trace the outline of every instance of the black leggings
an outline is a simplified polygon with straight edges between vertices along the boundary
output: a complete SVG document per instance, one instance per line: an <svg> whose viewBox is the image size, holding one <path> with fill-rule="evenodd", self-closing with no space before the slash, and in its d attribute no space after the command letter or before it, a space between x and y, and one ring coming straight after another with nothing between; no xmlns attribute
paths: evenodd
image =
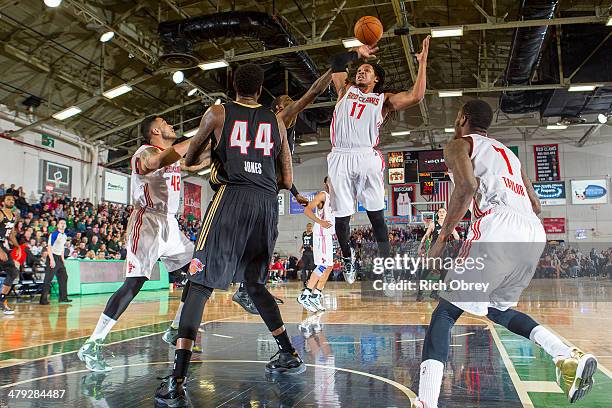
<svg viewBox="0 0 612 408"><path fill-rule="evenodd" d="M4 286L11 287L16 279L18 278L19 272L14 263L12 259L11 260L9 254L9 260L0 264L0 269L6 273L6 277L3 283Z"/></svg>
<svg viewBox="0 0 612 408"><path fill-rule="evenodd" d="M127 308L136 295L137 295L148 278L145 277L127 277L123 284L111 297L108 301L104 310L104 314L114 320L117 320Z"/></svg>

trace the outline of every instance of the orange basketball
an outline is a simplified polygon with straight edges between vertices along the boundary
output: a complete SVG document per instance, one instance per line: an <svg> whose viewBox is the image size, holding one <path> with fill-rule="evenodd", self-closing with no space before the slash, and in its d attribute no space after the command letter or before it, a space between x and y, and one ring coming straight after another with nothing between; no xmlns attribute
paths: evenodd
<svg viewBox="0 0 612 408"><path fill-rule="evenodd" d="M354 27L354 33L356 38L361 42L370 46L374 46L381 39L383 32L383 26L379 19L375 17L371 16L364 16L359 19L356 23Z"/></svg>

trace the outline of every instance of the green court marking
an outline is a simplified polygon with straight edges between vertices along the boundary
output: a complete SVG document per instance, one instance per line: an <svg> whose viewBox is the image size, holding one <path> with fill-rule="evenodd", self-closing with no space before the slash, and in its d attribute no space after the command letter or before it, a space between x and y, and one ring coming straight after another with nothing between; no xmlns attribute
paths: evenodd
<svg viewBox="0 0 612 408"><path fill-rule="evenodd" d="M0 361L13 359L24 360L32 360L47 357L51 357L58 354L73 352L78 350L89 336L85 336L76 339L72 339L11 351L4 352L0 353ZM162 332L168 328L170 321L165 321L159 323L116 331L112 331L107 337L105 341L107 344Z"/></svg>
<svg viewBox="0 0 612 408"><path fill-rule="evenodd" d="M555 367L550 357L541 348L530 341L509 331L501 326L495 325L496 330L519 376L522 381L545 381L556 382ZM528 392L533 403L535 408L562 407L612 408L612 379L599 370L594 377L595 384L592 390L585 399L575 404L570 404L565 394L544 392Z"/></svg>

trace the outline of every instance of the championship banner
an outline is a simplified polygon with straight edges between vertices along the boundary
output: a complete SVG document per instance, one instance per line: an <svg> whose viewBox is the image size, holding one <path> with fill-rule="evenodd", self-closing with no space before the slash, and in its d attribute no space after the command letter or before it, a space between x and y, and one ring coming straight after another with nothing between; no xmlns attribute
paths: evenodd
<svg viewBox="0 0 612 408"><path fill-rule="evenodd" d="M407 184L405 185L400 185L392 186L392 216L399 216L410 217L416 214L416 210L410 204L415 201L416 195L416 184Z"/></svg>
<svg viewBox="0 0 612 408"><path fill-rule="evenodd" d="M536 194L540 200L540 201L543 206L558 205L566 205L566 190L564 180L559 182L533 182L533 186Z"/></svg>
<svg viewBox="0 0 612 408"><path fill-rule="evenodd" d="M191 183L184 181L184 216L186 217L191 216L196 219L200 220L202 215L201 212L201 186L196 184Z"/></svg>
<svg viewBox="0 0 612 408"><path fill-rule="evenodd" d="M543 218L543 223L544 229L547 234L564 234L566 231L566 222L565 218Z"/></svg>
<svg viewBox="0 0 612 408"><path fill-rule="evenodd" d="M548 144L544 145L533 145L536 176L536 181L559 181L561 176L560 175L559 152L558 144Z"/></svg>

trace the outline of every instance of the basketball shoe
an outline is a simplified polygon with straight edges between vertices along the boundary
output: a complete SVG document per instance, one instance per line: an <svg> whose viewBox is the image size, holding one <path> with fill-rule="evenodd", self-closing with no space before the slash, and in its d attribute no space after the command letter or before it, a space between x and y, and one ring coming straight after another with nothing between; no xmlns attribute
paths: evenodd
<svg viewBox="0 0 612 408"><path fill-rule="evenodd" d="M354 283L356 279L355 260L355 252L353 248L351 248L351 253L350 257L343 258L343 275L346 282L350 284Z"/></svg>
<svg viewBox="0 0 612 408"><path fill-rule="evenodd" d="M170 374L169 376L161 378L162 382L156 391L155 398L155 407L189 407L190 404L184 384L185 379L178 380Z"/></svg>
<svg viewBox="0 0 612 408"><path fill-rule="evenodd" d="M302 360L296 352L291 353L287 352L282 352L279 350L276 354L271 357L271 361L266 364L265 372L269 374L285 374L294 375L302 373L306 370L306 366ZM274 359L277 355L279 358Z"/></svg>
<svg viewBox="0 0 612 408"><path fill-rule="evenodd" d="M87 341L79 350L77 354L78 358L85 363L87 368L91 371L98 372L105 372L109 371L113 368L106 363L102 354L102 342L96 341Z"/></svg>
<svg viewBox="0 0 612 408"><path fill-rule="evenodd" d="M558 384L567 396L570 403L574 403L582 399L591 391L593 384L593 377L597 370L597 360L593 355L584 353L577 348L573 348L569 358L561 359L556 362L556 378Z"/></svg>

